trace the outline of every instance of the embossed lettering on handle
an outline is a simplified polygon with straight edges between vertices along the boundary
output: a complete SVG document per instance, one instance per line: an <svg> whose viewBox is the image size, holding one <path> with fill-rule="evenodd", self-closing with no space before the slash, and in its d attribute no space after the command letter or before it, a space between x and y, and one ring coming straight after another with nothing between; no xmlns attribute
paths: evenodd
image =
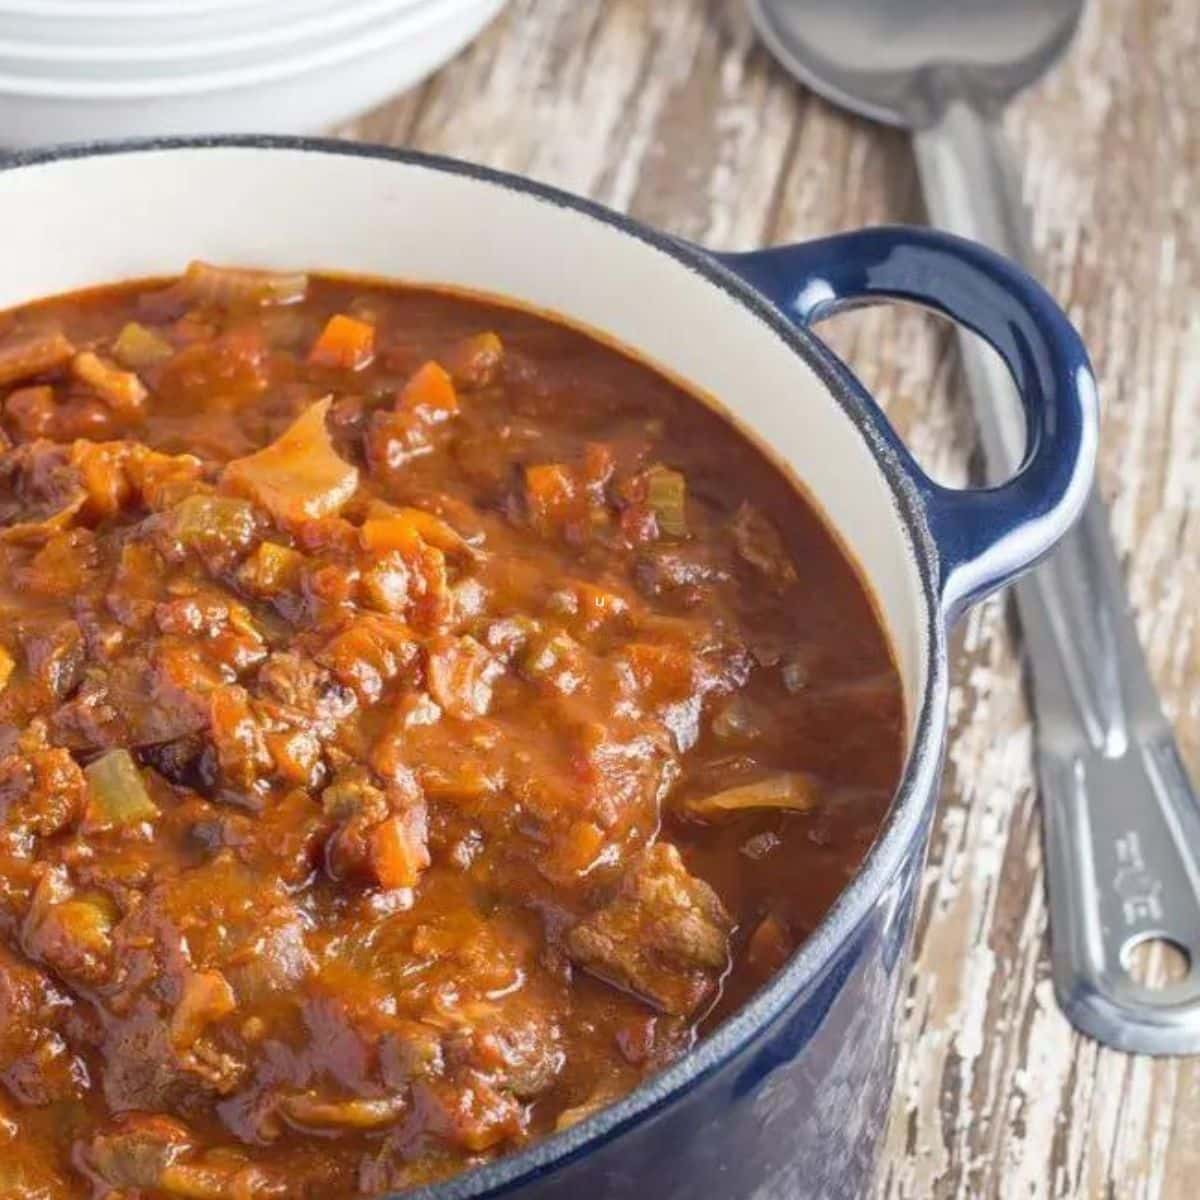
<svg viewBox="0 0 1200 1200"><path fill-rule="evenodd" d="M1014 586L1036 709L1038 767L1045 822L1053 965L1056 991L1068 1017L1083 1031L1117 1048L1152 1053L1200 1052L1200 809L1151 680L1128 605L1103 503L1093 494L1079 527L1038 570ZM983 243L1032 267L1027 218L1020 204L1018 181L996 126L963 103L950 103L937 125L916 135L917 160L932 223ZM1025 444L1024 422L1001 364L966 337L960 344L991 477L1004 479L1019 465ZM1188 954L1191 968L1183 981L1155 991L1136 983L1126 968L1129 948L1151 936L1169 939Z"/></svg>

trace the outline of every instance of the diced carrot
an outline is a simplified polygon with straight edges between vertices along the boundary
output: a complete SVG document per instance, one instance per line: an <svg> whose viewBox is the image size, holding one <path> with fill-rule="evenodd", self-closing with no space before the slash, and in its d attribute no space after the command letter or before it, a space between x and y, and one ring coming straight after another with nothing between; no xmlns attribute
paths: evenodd
<svg viewBox="0 0 1200 1200"><path fill-rule="evenodd" d="M375 351L375 329L371 324L342 314L335 314L328 321L309 354L309 362L315 365L350 370L364 369L373 360Z"/></svg>
<svg viewBox="0 0 1200 1200"><path fill-rule="evenodd" d="M451 377L445 369L435 361L428 361L407 381L396 403L397 410L420 413L429 423L437 423L458 413L459 407L456 391Z"/></svg>
<svg viewBox="0 0 1200 1200"><path fill-rule="evenodd" d="M399 551L403 554L414 553L419 550L422 539L412 522L401 516L367 518L360 529L360 538L364 547L375 554L381 554L391 551Z"/></svg>
<svg viewBox="0 0 1200 1200"><path fill-rule="evenodd" d="M475 552L473 547L449 524L437 516L422 509L407 506L397 507L378 501L372 501L368 507L367 522L363 525L384 521L396 522L411 529L427 543L446 553L474 556ZM394 536L402 542L407 542L407 533L397 532ZM364 540L369 548L378 548L371 545ZM377 529L373 536L380 535Z"/></svg>
<svg viewBox="0 0 1200 1200"><path fill-rule="evenodd" d="M310 729L290 729L285 731L265 734L265 741L274 765L276 775L289 782L305 787L312 783L321 757L321 744L316 733Z"/></svg>
<svg viewBox="0 0 1200 1200"><path fill-rule="evenodd" d="M455 384L461 387L470 389L486 387L493 381L503 359L503 347L499 337L495 332L487 331L465 338L450 349L446 356L446 366Z"/></svg>
<svg viewBox="0 0 1200 1200"><path fill-rule="evenodd" d="M692 691L696 673L696 658L691 652L677 647L644 642L626 644L620 656L628 669L633 681L646 699L653 703L669 702L686 698Z"/></svg>
<svg viewBox="0 0 1200 1200"><path fill-rule="evenodd" d="M433 514L421 509L406 507L400 510L412 523L425 541L446 553L455 553L472 555L476 552L457 531L445 521Z"/></svg>
<svg viewBox="0 0 1200 1200"><path fill-rule="evenodd" d="M353 690L364 703L374 703L379 700L386 686L416 660L417 644L412 632L403 621L377 613L367 613L359 616L327 642L317 656L318 663L328 668L339 681Z"/></svg>
<svg viewBox="0 0 1200 1200"><path fill-rule="evenodd" d="M539 865L540 872L553 883L570 884L587 875L597 864L606 849L607 841L603 830L593 822L586 820L575 820L562 838L553 844L548 854L544 855Z"/></svg>
<svg viewBox="0 0 1200 1200"><path fill-rule="evenodd" d="M388 889L415 886L423 870L431 864L427 845L424 814L419 808L409 812L388 817L375 828L370 839L370 860L375 877L381 886Z"/></svg>
<svg viewBox="0 0 1200 1200"><path fill-rule="evenodd" d="M133 489L125 468L125 461L128 456L128 444L123 442L99 443L79 439L72 447L71 461L78 471L83 485L88 494L87 508L95 517L106 518L114 516L131 498Z"/></svg>
<svg viewBox="0 0 1200 1200"><path fill-rule="evenodd" d="M230 684L216 688L209 697L211 738L223 776L233 784L248 790L260 779L270 775L273 764L266 746L261 723L251 707L250 698L244 688Z"/></svg>
<svg viewBox="0 0 1200 1200"><path fill-rule="evenodd" d="M584 514L585 507L574 476L567 466L555 463L527 467L525 473L527 505L532 523L541 533L551 533Z"/></svg>

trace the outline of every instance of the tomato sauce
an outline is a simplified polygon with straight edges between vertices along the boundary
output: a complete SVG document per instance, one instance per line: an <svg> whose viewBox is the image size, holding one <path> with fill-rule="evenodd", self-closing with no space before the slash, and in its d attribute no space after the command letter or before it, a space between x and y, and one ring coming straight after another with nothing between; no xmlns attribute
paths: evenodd
<svg viewBox="0 0 1200 1200"><path fill-rule="evenodd" d="M670 1062L768 980L819 921L873 842L902 768L904 718L899 677L869 595L816 512L763 454L712 409L646 365L546 317L445 292L193 264L180 279L126 284L43 301L0 317L0 1099L0 1194L7 1198L369 1196L444 1177L582 1119Z"/></svg>

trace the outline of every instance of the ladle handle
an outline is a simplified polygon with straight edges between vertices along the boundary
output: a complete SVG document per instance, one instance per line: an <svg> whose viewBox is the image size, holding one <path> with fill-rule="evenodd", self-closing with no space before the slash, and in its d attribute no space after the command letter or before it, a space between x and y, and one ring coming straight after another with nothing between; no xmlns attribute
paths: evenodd
<svg viewBox="0 0 1200 1200"><path fill-rule="evenodd" d="M1150 676L1128 604L1104 506L1094 491L1080 523L1046 562L1014 587L1036 713L1038 770L1044 814L1053 971L1059 1001L1069 1019L1086 1034L1123 1050L1162 1054L1200 1052L1200 810ZM1030 228L1020 195L1020 180L997 124L966 103L953 101L936 124L915 134L916 160L932 224L983 243L1034 270ZM959 337L967 379L991 482L1008 479L1020 465L1026 445L1024 422L1010 379L999 359L973 337ZM1135 944L1162 938L1182 951L1190 965L1182 979L1158 990L1133 979L1127 965Z"/></svg>

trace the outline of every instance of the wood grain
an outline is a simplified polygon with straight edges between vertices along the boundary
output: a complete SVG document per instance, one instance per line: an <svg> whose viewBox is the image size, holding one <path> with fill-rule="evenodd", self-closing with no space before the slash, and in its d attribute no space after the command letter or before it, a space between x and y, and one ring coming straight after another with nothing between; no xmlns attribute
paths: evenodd
<svg viewBox="0 0 1200 1200"><path fill-rule="evenodd" d="M994 1197L1191 1200L1200 1190L1200 1062L1141 1059L1105 1051L1073 1034L1055 1007L1048 975L1039 820L1032 781L1030 722L1012 624L1003 601L991 601L967 619L956 649L953 734L941 807L924 881L916 951L901 1023L902 1051L879 1200ZM872 222L921 219L912 161L904 137L840 114L789 81L756 44L740 4L718 0L517 0L483 38L431 81L343 132L488 162L584 193L672 231L721 247L760 245ZM1013 107L1008 127L1023 162L1043 278L1079 324L1092 350L1107 407L1100 478L1151 664L1193 772L1200 763L1200 617L1200 7L1195 0L1093 0L1068 62ZM970 476L976 447L947 329L918 314L890 308L840 318L826 333L880 398L928 470L948 483Z"/></svg>

